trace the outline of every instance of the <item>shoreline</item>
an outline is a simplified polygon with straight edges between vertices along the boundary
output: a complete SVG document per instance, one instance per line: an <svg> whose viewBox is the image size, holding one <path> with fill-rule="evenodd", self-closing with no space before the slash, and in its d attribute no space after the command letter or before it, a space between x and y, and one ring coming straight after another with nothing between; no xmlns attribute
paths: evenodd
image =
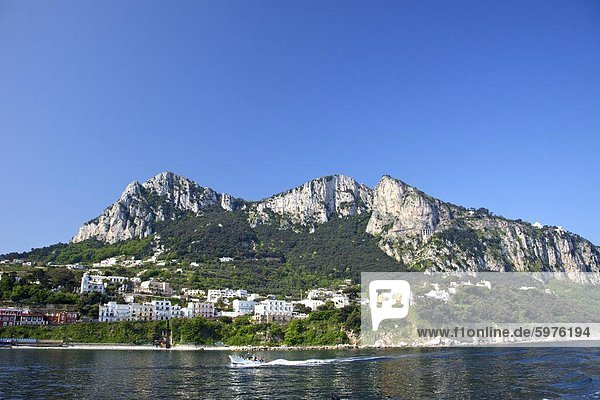
<svg viewBox="0 0 600 400"><path fill-rule="evenodd" d="M178 345L168 348L159 347L151 345L145 345L123 344L116 343L112 344L106 343L71 343L73 344L55 345L20 345L5 347L8 349L35 349L86 350L116 350L139 351L232 351L230 352L249 351L253 352L260 351L298 351L321 350L338 350L361 349L372 348L369 346L347 345L311 346L219 346L196 345L188 344Z"/></svg>

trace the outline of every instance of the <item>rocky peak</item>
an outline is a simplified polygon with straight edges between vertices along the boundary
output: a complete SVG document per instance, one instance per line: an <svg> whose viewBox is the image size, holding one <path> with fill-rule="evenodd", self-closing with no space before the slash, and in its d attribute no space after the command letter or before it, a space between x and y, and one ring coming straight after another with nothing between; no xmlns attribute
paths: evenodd
<svg viewBox="0 0 600 400"><path fill-rule="evenodd" d="M388 233L418 239L432 235L441 223L450 219L451 215L449 207L444 203L427 195L413 187L408 185L401 181L386 175L380 181L373 192L372 214L367 227L367 232L376 235Z"/></svg>
<svg viewBox="0 0 600 400"><path fill-rule="evenodd" d="M154 222L175 218L185 212L199 213L204 207L219 206L230 211L234 210L239 204L238 200L229 195L220 194L209 188L200 186L193 181L170 172L161 172L142 184L136 181L129 184L115 203L110 206L98 217L82 226L72 241L77 242L92 238L111 243L132 238L142 238L153 233Z"/></svg>
<svg viewBox="0 0 600 400"><path fill-rule="evenodd" d="M283 225L295 224L306 225L326 222L334 216L342 217L364 213L370 211L372 194L371 189L350 177L342 175L334 175L315 179L288 191L279 194L257 203L250 209L249 220L253 226L271 221L277 220Z"/></svg>
<svg viewBox="0 0 600 400"><path fill-rule="evenodd" d="M195 182L170 172L163 172L153 177L141 185L149 192L163 198L166 203L178 210L187 211L198 212L203 208L214 205L220 204L220 195L215 191L209 188L200 186Z"/></svg>
<svg viewBox="0 0 600 400"><path fill-rule="evenodd" d="M147 181L143 183L143 187L154 192L159 195L165 195L177 191L195 189L200 188L198 189L212 190L208 188L202 188L196 183L184 177L177 175L172 172L166 171L168 172L162 172L154 176Z"/></svg>
<svg viewBox="0 0 600 400"><path fill-rule="evenodd" d="M130 198L138 196L141 196L144 189L142 185L137 181L134 181L127 185L125 189L122 193L119 199L125 201Z"/></svg>

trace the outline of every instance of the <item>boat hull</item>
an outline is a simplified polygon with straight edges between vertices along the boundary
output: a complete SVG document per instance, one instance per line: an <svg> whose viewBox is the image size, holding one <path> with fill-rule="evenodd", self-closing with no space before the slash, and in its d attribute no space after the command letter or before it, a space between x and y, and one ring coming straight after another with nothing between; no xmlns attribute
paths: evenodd
<svg viewBox="0 0 600 400"><path fill-rule="evenodd" d="M259 366L264 364L264 362L250 360L242 357L231 355L229 355L230 360L232 365L241 366Z"/></svg>

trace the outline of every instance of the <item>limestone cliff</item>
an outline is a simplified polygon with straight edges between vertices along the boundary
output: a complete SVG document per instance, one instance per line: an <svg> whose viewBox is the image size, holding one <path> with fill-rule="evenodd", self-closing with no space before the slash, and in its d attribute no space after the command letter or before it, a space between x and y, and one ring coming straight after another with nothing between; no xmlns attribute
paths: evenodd
<svg viewBox="0 0 600 400"><path fill-rule="evenodd" d="M333 216L344 217L369 212L371 207L372 193L371 189L349 177L341 175L334 175L313 180L305 184L252 205L249 211L249 220L253 226L266 223L278 223L283 226L296 224L305 225L328 222Z"/></svg>

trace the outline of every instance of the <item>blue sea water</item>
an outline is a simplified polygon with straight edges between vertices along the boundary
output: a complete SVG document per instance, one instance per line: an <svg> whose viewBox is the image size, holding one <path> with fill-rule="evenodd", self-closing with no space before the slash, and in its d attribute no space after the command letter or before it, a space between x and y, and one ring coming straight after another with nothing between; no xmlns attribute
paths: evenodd
<svg viewBox="0 0 600 400"><path fill-rule="evenodd" d="M564 348L466 348L399 349L320 351L269 351L258 354L268 362L257 368L231 367L228 357L229 351L180 351L24 349L0 349L0 399L172 399L330 399L334 393L343 399L487 398L546 398L591 399L600 398L600 349Z"/></svg>

